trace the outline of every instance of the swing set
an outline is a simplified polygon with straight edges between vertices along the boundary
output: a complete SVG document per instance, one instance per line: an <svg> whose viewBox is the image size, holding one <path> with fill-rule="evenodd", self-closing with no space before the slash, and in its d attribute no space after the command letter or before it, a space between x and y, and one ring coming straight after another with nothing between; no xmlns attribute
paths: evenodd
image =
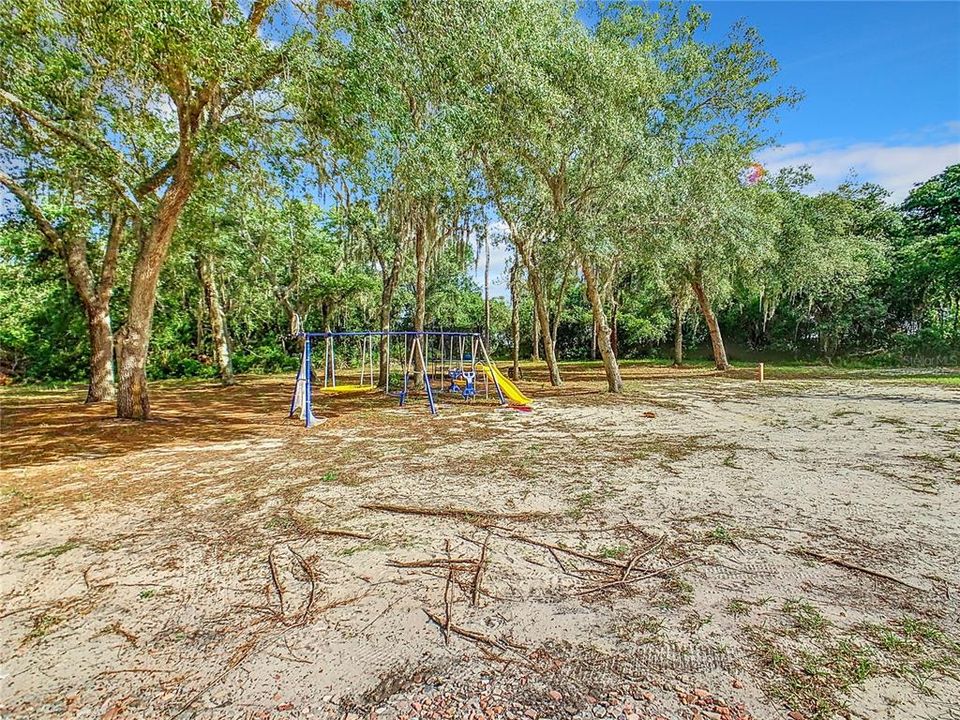
<svg viewBox="0 0 960 720"><path fill-rule="evenodd" d="M303 350L290 407L289 417L298 415L308 428L317 422L312 412L314 386L320 378L313 373L312 356L315 347L322 344L324 357L323 382L317 391L323 393L343 393L372 391L376 389L375 362L379 365L381 339L385 339L385 373L383 388L385 395L398 398L400 407L414 394L422 391L432 414L437 415L437 396L443 393L467 401L473 401L478 395L478 376L482 378L483 398L490 399L492 389L500 406L513 405L528 409L531 402L490 360L480 333L440 331L363 331L350 332L298 333L303 339ZM342 346L354 340L358 343L359 384L338 384L336 372L336 348L338 341ZM400 378L393 374L394 364L400 364Z"/></svg>

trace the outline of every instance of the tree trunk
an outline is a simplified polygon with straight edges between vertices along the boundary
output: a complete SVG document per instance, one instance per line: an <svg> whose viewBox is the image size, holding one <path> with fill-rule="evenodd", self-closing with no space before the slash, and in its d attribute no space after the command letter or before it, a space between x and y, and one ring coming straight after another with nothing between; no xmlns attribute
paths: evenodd
<svg viewBox="0 0 960 720"><path fill-rule="evenodd" d="M416 229L415 242L416 270L415 291L416 301L414 319L414 331L418 333L424 333L426 312L426 283L428 248L427 228L422 224ZM415 354L415 372L414 383L415 387L421 387L423 370L419 354ZM422 335L418 335L420 342L424 343Z"/></svg>
<svg viewBox="0 0 960 720"><path fill-rule="evenodd" d="M617 360L610 341L611 331L604 311L595 273L585 257L581 257L581 268L584 275L588 299L590 300L597 332L597 341L603 362L608 384L608 391L612 393L621 393L623 389L623 384Z"/></svg>
<svg viewBox="0 0 960 720"><path fill-rule="evenodd" d="M562 380L557 363L550 331L549 315L547 310L546 299L537 270L533 264L525 244L514 239L527 270L529 284L533 298L536 316L536 323L542 339L542 345L552 387L562 386Z"/></svg>
<svg viewBox="0 0 960 720"><path fill-rule="evenodd" d="M194 186L189 174L188 165L184 164L159 203L152 223L142 240L132 273L127 321L117 334L117 418L144 420L149 419L151 411L145 372L156 299L156 292L159 275L178 221ZM186 159L182 157L180 163L187 163Z"/></svg>
<svg viewBox="0 0 960 720"><path fill-rule="evenodd" d="M378 255L378 262L381 268L382 282L382 287L380 307L380 329L382 333L379 339L379 363L377 383L379 387L385 387L387 381L388 365L388 351L389 345L386 333L390 330L392 314L392 305L397 286L398 286L403 265L403 258L405 245L404 236L398 232L394 238L394 248L389 271L388 273L386 263L382 255Z"/></svg>
<svg viewBox="0 0 960 720"><path fill-rule="evenodd" d="M35 222L48 248L62 259L67 280L77 293L85 312L90 347L88 392L85 402L89 404L113 399L115 395L114 378L114 348L109 311L118 255L127 221L124 213L110 212L110 228L101 266L99 279L95 280L88 261L88 239L57 230L27 191L9 175L0 170L0 181L22 204L25 211Z"/></svg>
<svg viewBox="0 0 960 720"><path fill-rule="evenodd" d="M591 354L590 359L595 361L597 358L597 339L598 331L597 324L595 321L591 323L592 327L591 344Z"/></svg>
<svg viewBox="0 0 960 720"><path fill-rule="evenodd" d="M697 278L691 281L691 286L696 296L705 320L709 329L716 368L724 371L730 368L717 319L713 311L700 279Z"/></svg>
<svg viewBox="0 0 960 720"><path fill-rule="evenodd" d="M531 307L532 315L531 321L532 333L532 346L531 359L535 361L540 361L540 344L539 323L537 309L533 303Z"/></svg>
<svg viewBox="0 0 960 720"><path fill-rule="evenodd" d="M486 348L491 349L490 342L491 309L490 302L490 252L489 237L485 231L484 236L485 266L484 275L484 343Z"/></svg>
<svg viewBox="0 0 960 720"><path fill-rule="evenodd" d="M520 340L519 283L519 258L515 257L510 273L511 317L512 361L512 365L510 375L514 380L520 379L519 358Z"/></svg>
<svg viewBox="0 0 960 720"><path fill-rule="evenodd" d="M90 347L88 392L85 400L87 404L113 400L115 396L114 373L114 347L109 306L95 303L85 306Z"/></svg>
<svg viewBox="0 0 960 720"><path fill-rule="evenodd" d="M214 358L217 365L219 377L224 385L233 385L235 381L232 366L228 329L217 282L214 261L212 255L206 254L200 259L199 272L204 291L204 296L210 323L214 349Z"/></svg>
<svg viewBox="0 0 960 720"><path fill-rule="evenodd" d="M393 261L391 272L384 280L381 296L380 315L380 329L382 333L379 339L379 362L377 383L380 388L386 386L389 367L389 350L390 344L386 333L390 331L392 312L392 304L402 265L402 255L398 247L397 253Z"/></svg>
<svg viewBox="0 0 960 720"><path fill-rule="evenodd" d="M619 308L619 303L615 292L613 299L611 310L610 324L611 328L611 346L615 356L619 356L619 341L617 317Z"/></svg>
<svg viewBox="0 0 960 720"><path fill-rule="evenodd" d="M559 336L559 331L562 320L566 296L566 290L569 284L571 278L574 274L576 256L572 256L564 270L562 279L553 311L553 321L551 329L551 336L555 354Z"/></svg>
<svg viewBox="0 0 960 720"><path fill-rule="evenodd" d="M681 368L683 360L683 310L679 304L675 307L674 332L673 365Z"/></svg>

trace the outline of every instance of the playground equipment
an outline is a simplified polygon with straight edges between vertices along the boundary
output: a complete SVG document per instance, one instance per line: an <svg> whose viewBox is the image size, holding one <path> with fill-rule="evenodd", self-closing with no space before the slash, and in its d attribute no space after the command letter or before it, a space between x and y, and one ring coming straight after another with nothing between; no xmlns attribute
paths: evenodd
<svg viewBox="0 0 960 720"><path fill-rule="evenodd" d="M308 428L318 421L312 413L314 383L319 381L312 364L314 347L322 343L324 351L323 383L317 390L322 393L371 392L376 386L374 359L380 360L381 347L385 348L384 394L398 398L402 407L413 393L422 391L432 414L437 414L436 393L446 393L466 401L474 400L480 391L488 399L493 389L500 405L530 406L531 401L491 363L480 333L440 331L379 331L314 333L301 331L298 323L295 330L303 342L301 361L290 406L290 418L298 413ZM338 384L336 374L336 343L346 344L354 340L358 342L357 354L360 366L359 384ZM401 371L399 380L393 375L394 365L399 361Z"/></svg>

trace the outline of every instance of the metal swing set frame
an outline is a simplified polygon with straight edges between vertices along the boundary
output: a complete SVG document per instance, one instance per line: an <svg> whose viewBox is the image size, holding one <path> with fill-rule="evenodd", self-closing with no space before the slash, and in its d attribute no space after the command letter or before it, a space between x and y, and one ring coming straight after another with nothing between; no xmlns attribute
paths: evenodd
<svg viewBox="0 0 960 720"><path fill-rule="evenodd" d="M476 380L479 350L486 368L493 368L481 334L476 332L440 331L358 331L354 332L300 332L299 337L303 338L303 350L290 406L289 418L300 412L300 417L308 428L319 422L312 412L313 377L312 366L312 347L322 340L324 349L323 389L337 390L335 351L336 339L355 338L360 340L360 386L346 386L351 389L370 390L375 388L374 365L374 339L386 337L386 371L384 394L398 398L402 407L408 398L412 376L418 373L415 367L420 366L426 399L431 413L435 416L438 412L429 364L431 340L437 339L440 351L439 372L441 384L438 391L453 393L468 401L476 395ZM391 345L397 341L402 343L403 352L401 365L403 378L401 389L391 393L390 384L392 358ZM488 396L491 380L501 407L508 404L496 374L484 372L484 388ZM368 369L370 385L362 385ZM454 352L454 344L459 343L459 354ZM467 364L466 347L471 348ZM449 385L444 387L445 378L449 378ZM445 351L449 343L449 356Z"/></svg>

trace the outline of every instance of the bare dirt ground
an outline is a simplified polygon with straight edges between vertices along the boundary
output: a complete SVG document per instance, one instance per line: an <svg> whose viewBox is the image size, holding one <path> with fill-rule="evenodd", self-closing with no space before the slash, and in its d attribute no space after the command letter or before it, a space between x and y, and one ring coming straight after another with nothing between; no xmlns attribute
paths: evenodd
<svg viewBox="0 0 960 720"><path fill-rule="evenodd" d="M772 379L760 386L743 372L719 378L701 370L630 367L624 397L605 395L597 368L571 367L562 390L547 389L536 371L520 386L537 400L531 413L447 401L436 419L417 401L402 409L377 395L316 397L315 410L325 421L309 431L286 417L291 378L248 378L232 389L201 383L165 385L153 394L158 420L142 425L117 422L106 408L82 407L79 393L5 391L0 487L0 718L440 717L619 718L960 718L960 393L957 388L897 379Z"/></svg>

